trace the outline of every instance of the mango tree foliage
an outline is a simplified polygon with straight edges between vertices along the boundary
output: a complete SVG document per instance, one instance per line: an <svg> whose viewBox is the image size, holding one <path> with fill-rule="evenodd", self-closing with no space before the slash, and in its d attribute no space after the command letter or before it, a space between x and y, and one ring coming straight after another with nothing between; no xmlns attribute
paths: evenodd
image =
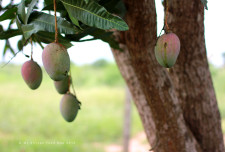
<svg viewBox="0 0 225 152"><path fill-rule="evenodd" d="M123 2L119 0L56 0L57 23L59 35L58 36L59 42L67 48L71 47L73 42L78 42L89 41L99 39L103 41L108 43L112 48L119 49L118 43L114 39L112 30L116 30L125 31L129 29L128 25L126 23L120 16L124 16L125 8ZM53 0L44 0L42 5L38 5L38 0L23 0L18 4L14 4L12 0L6 7L0 7L1 16L0 17L0 39L6 41L3 53L4 56L7 51L9 51L14 54L16 54L16 52L11 46L8 39L19 35L21 39L17 42L18 50L20 51L28 44L30 39L34 42L38 43L42 47L42 43L50 43L54 41L55 26L54 7ZM4 21L4 27L2 21L6 20L10 21L6 29ZM88 39L83 39L86 35L90 35L94 38ZM43 6L43 8L37 7L39 6ZM18 26L13 26L15 24Z"/></svg>

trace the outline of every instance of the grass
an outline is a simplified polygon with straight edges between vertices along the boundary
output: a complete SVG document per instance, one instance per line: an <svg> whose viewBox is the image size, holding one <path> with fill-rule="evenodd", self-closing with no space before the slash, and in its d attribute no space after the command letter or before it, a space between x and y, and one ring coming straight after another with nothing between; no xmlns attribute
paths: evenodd
<svg viewBox="0 0 225 152"><path fill-rule="evenodd" d="M215 89L217 99L220 112L222 120L222 128L224 135L225 133L225 68L223 68L217 69L211 66L212 67L210 67L213 80L213 84Z"/></svg>
<svg viewBox="0 0 225 152"><path fill-rule="evenodd" d="M40 87L34 91L29 89L23 80L20 74L20 67L11 65L8 65L7 67L1 70L0 77L0 142L1 152L5 152L26 151L33 152L52 151L56 152L69 151L99 152L104 151L105 144L106 145L114 143L121 144L122 141L123 115L125 92L124 84L121 78L112 80L110 79L111 75L106 76L110 78L103 78L104 72L109 70L107 69L98 68L94 69L87 66L81 67L74 66L72 70L73 74L75 87L78 98L82 103L81 109L75 121L71 123L67 123L62 117L59 110L59 104L62 97L63 96L56 93L53 83L45 72L43 76L43 81ZM138 114L135 108L133 111L133 134L143 130ZM87 77L82 79L85 70L87 73L89 78L94 80L87 80ZM112 72L115 77L118 77L119 73L118 71ZM114 67L116 65L109 65L109 69ZM59 142L64 144L56 144L53 142ZM102 77L102 79L98 78L96 81L95 77ZM104 84L108 82L108 86Z"/></svg>
<svg viewBox="0 0 225 152"><path fill-rule="evenodd" d="M72 70L75 87L78 98L82 103L81 109L75 121L71 123L65 122L60 113L59 108L59 104L62 96L57 93L52 82L44 71L43 81L41 85L37 90L33 91L28 88L21 77L19 66L9 65L0 70L0 152L38 152L49 151L60 152L64 151L91 152L103 152L105 146L113 143L122 144L123 115L125 94L125 85L117 69L115 64L99 63L92 66L86 65L81 67L73 66ZM225 69L218 69L211 67L212 74L222 120L223 131L225 132L225 76ZM143 130L140 119L133 104L132 115L132 134L134 135Z"/></svg>

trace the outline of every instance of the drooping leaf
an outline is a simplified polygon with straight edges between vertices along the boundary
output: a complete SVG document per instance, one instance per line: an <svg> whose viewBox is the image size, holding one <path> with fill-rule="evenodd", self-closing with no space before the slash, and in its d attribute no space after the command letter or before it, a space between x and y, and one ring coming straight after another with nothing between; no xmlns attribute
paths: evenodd
<svg viewBox="0 0 225 152"><path fill-rule="evenodd" d="M53 5L53 0L44 0L44 4L45 6L49 5ZM59 0L56 0L56 2L57 4Z"/></svg>
<svg viewBox="0 0 225 152"><path fill-rule="evenodd" d="M84 29L85 30L80 33L75 35L66 35L66 39L67 38L71 41L82 42L86 41L90 41L99 39L103 41L108 43L110 46L111 47L115 49L121 50L121 48L120 48L118 43L115 40L113 36L113 32L109 32L99 29L92 27L87 27L89 28L83 27ZM88 35L94 36L92 37L94 38L88 39L81 39L83 38Z"/></svg>
<svg viewBox="0 0 225 152"><path fill-rule="evenodd" d="M25 0L21 0L21 2L18 6L18 8L17 12L19 16L19 17L22 21L24 24L25 22L26 15L25 10Z"/></svg>
<svg viewBox="0 0 225 152"><path fill-rule="evenodd" d="M33 12L30 17L31 19L30 21L29 19L29 24L31 24L35 25L36 29L38 27L40 29L44 31L53 32L55 32L55 17L52 15L40 12ZM60 17L57 17L57 21L58 29L59 33L70 34L75 34L80 31L80 30L71 24L71 23Z"/></svg>
<svg viewBox="0 0 225 152"><path fill-rule="evenodd" d="M28 20L29 17L34 7L38 1L39 0L32 0L28 7L27 12L25 19L25 24L27 24Z"/></svg>
<svg viewBox="0 0 225 152"><path fill-rule="evenodd" d="M88 0L83 0L87 3L90 1Z"/></svg>
<svg viewBox="0 0 225 152"><path fill-rule="evenodd" d="M89 0L89 2L87 3L83 0L61 0L68 12L69 13L76 18L85 24L91 26L106 30L109 29L115 29L123 31L128 30L128 25L119 17L111 14L103 7L93 0Z"/></svg>
<svg viewBox="0 0 225 152"><path fill-rule="evenodd" d="M41 41L36 35L35 33L32 38L33 41L38 43L43 50L44 48L44 47L41 42Z"/></svg>
<svg viewBox="0 0 225 152"><path fill-rule="evenodd" d="M5 56L5 55L8 50L14 55L15 55L15 53L10 44L8 40L6 40L5 46L3 52L3 56Z"/></svg>
<svg viewBox="0 0 225 152"><path fill-rule="evenodd" d="M65 37L69 39L71 41L79 42L80 40L81 39L86 36L91 34L92 33L96 30L97 30L97 28L91 27L89 27L85 25L86 26L83 26L81 27L85 29L81 32L75 35L65 35Z"/></svg>
<svg viewBox="0 0 225 152"><path fill-rule="evenodd" d="M24 35L25 40L29 39L32 34L36 33L42 29L37 28L39 27L35 28L37 27L33 24L28 24L26 25L22 25L21 28L23 32L23 37Z"/></svg>
<svg viewBox="0 0 225 152"><path fill-rule="evenodd" d="M126 8L123 1L121 0L100 0L99 3L101 5L105 7L110 13L114 13L120 16L120 17L124 17L126 12Z"/></svg>
<svg viewBox="0 0 225 152"><path fill-rule="evenodd" d="M22 25L22 29L25 39L28 39L31 35L40 31L55 32L55 17L52 15L47 14L40 12L34 12L32 13L31 13L29 21L27 25ZM57 21L58 29L59 33L70 34L74 34L81 30L79 30L79 29L74 26L69 22L63 19L64 18L57 17Z"/></svg>
<svg viewBox="0 0 225 152"><path fill-rule="evenodd" d="M16 24L18 28L18 29L22 31L21 24L22 24L20 20L18 14L16 17Z"/></svg>
<svg viewBox="0 0 225 152"><path fill-rule="evenodd" d="M68 14L70 18L73 23L74 24L80 28L81 29L82 29L79 24L79 22L76 18L71 15L71 13L68 13Z"/></svg>
<svg viewBox="0 0 225 152"><path fill-rule="evenodd" d="M61 1L56 1L56 5L57 7L56 11L58 12L64 10L65 8L62 3ZM54 5L53 0L51 0L51 3L47 3L49 4L45 6L42 10L50 10L54 11Z"/></svg>
<svg viewBox="0 0 225 152"><path fill-rule="evenodd" d="M113 36L113 32L107 32L103 30L97 29L99 30L97 30L91 34L90 35L94 36L95 39L100 39L105 42L109 44L111 48L112 48L122 51L120 47L119 48L119 43L117 43Z"/></svg>
<svg viewBox="0 0 225 152"><path fill-rule="evenodd" d="M23 34L22 33L20 30L16 29L8 29L10 30L0 32L0 39L8 39L15 36Z"/></svg>
<svg viewBox="0 0 225 152"><path fill-rule="evenodd" d="M23 48L23 44L22 40L19 40L17 43L18 50L20 50L20 52Z"/></svg>
<svg viewBox="0 0 225 152"><path fill-rule="evenodd" d="M206 0L201 0L201 1L203 4L206 10L208 10L207 3L209 2Z"/></svg>
<svg viewBox="0 0 225 152"><path fill-rule="evenodd" d="M0 23L0 32L2 32L4 30L2 25Z"/></svg>
<svg viewBox="0 0 225 152"><path fill-rule="evenodd" d="M46 44L54 42L55 38L55 34L50 32L43 32L41 31L35 34L35 35L39 40L40 41L44 43L48 43ZM63 45L67 48L72 47L70 46L74 46L69 42L71 41L67 39L60 35L58 35L58 37L59 43Z"/></svg>
<svg viewBox="0 0 225 152"><path fill-rule="evenodd" d="M11 19L15 17L15 13L17 12L17 7L12 7L14 8L9 9L3 13L0 17L0 21L3 21L7 19Z"/></svg>

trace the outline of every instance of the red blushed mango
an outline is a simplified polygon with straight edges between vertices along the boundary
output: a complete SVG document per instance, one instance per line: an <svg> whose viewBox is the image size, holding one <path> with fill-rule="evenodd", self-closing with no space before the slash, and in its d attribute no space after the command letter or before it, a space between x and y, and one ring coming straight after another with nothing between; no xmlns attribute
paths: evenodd
<svg viewBox="0 0 225 152"><path fill-rule="evenodd" d="M70 78L68 75L67 77L60 81L54 81L54 84L56 89L59 94L63 94L67 93L67 92L69 88L69 82L70 84L69 80Z"/></svg>
<svg viewBox="0 0 225 152"><path fill-rule="evenodd" d="M22 65L21 72L22 76L27 85L33 90L38 88L40 85L42 81L42 71L40 67L37 63L32 60L26 62Z"/></svg>
<svg viewBox="0 0 225 152"><path fill-rule="evenodd" d="M60 105L60 111L63 117L67 122L71 122L75 119L79 109L80 109L80 103L74 95L70 93L66 93L68 94L65 94L61 100Z"/></svg>
<svg viewBox="0 0 225 152"><path fill-rule="evenodd" d="M53 43L48 44L44 49L42 55L42 59L44 67L46 71L52 80L59 81L64 79L67 75L70 69L70 59L67 51L65 47L58 43L53 42Z"/></svg>
<svg viewBox="0 0 225 152"><path fill-rule="evenodd" d="M160 65L167 68L171 68L175 63L179 54L180 50L180 41L177 35L173 33L167 33L169 34L164 34L161 36L159 38L156 44L155 49L155 56L157 60Z"/></svg>

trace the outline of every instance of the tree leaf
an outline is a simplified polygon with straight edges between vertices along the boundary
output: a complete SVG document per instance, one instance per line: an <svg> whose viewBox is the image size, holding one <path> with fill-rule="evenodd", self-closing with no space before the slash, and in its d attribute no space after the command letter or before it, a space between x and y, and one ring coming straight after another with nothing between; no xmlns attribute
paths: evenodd
<svg viewBox="0 0 225 152"><path fill-rule="evenodd" d="M10 44L8 40L6 40L5 46L3 51L3 55L4 57L8 49L14 56L15 54L15 53Z"/></svg>
<svg viewBox="0 0 225 152"><path fill-rule="evenodd" d="M34 24L28 24L26 25L22 25L21 28L23 32L23 37L24 35L25 40L29 39L32 34L36 33L42 29L37 28L39 27L36 28Z"/></svg>
<svg viewBox="0 0 225 152"><path fill-rule="evenodd" d="M106 30L109 29L114 29L112 28L119 30L124 31L129 29L128 25L119 17L111 14L103 7L101 6L93 0L89 0L89 2L87 3L83 0L61 0L68 12L69 13L76 18L85 24L91 26Z"/></svg>
<svg viewBox="0 0 225 152"><path fill-rule="evenodd" d="M71 15L71 13L68 13L68 14L70 18L73 23L74 24L80 28L81 29L82 29L79 24L79 22L76 18Z"/></svg>
<svg viewBox="0 0 225 152"><path fill-rule="evenodd" d="M50 32L43 32L41 31L35 34L35 35L38 39L38 40L44 43L48 43L47 44L54 42L55 38L55 34ZM58 39L60 44L64 45L67 49L68 48L72 46L74 46L69 42L71 41L67 39L60 35L59 35Z"/></svg>
<svg viewBox="0 0 225 152"><path fill-rule="evenodd" d="M8 29L10 30L0 32L0 39L8 39L15 36L23 34L22 33L20 30L16 29Z"/></svg>
<svg viewBox="0 0 225 152"><path fill-rule="evenodd" d="M209 2L206 0L201 0L201 1L203 4L206 10L208 10L207 3Z"/></svg>
<svg viewBox="0 0 225 152"><path fill-rule="evenodd" d="M86 5L89 1L90 0L84 0L86 3Z"/></svg>
<svg viewBox="0 0 225 152"><path fill-rule="evenodd" d="M27 13L25 19L25 24L27 24L28 20L29 17L34 7L38 1L39 0L32 0L32 1L29 5L27 11Z"/></svg>
<svg viewBox="0 0 225 152"><path fill-rule="evenodd" d="M58 12L64 10L65 10L65 8L62 3L63 2L57 1L56 2L57 9L55 10ZM42 10L50 10L54 11L54 5L53 0L51 0L51 3L47 3L49 4L45 6Z"/></svg>
<svg viewBox="0 0 225 152"><path fill-rule="evenodd" d="M97 29L99 30L97 30L90 34L90 35L94 36L95 39L100 39L105 42L107 42L110 46L110 47L121 51L123 50L119 47L119 43L117 43L113 36L113 32L107 32L103 30Z"/></svg>
<svg viewBox="0 0 225 152"><path fill-rule="evenodd" d="M55 17L52 15L47 14L40 12L35 12L31 13L29 21L27 25L22 25L22 29L23 33L25 39L28 39L31 35L40 31L55 32ZM75 34L80 30L74 26L69 22L65 20L62 18L58 17L57 20L58 29L59 33L70 34Z"/></svg>
<svg viewBox="0 0 225 152"><path fill-rule="evenodd" d="M18 15L16 17L16 24L18 28L18 29L22 31L22 27L20 26L22 26L21 23L21 22Z"/></svg>
<svg viewBox="0 0 225 152"><path fill-rule="evenodd" d="M29 24L32 24L41 31L55 32L55 17L53 15L47 14L40 12L33 12L30 17L31 19L30 21L29 19ZM60 17L57 17L57 21L58 29L59 33L70 34L75 34L80 31L80 30L71 24L71 23Z"/></svg>
<svg viewBox="0 0 225 152"><path fill-rule="evenodd" d="M17 43L18 50L20 50L20 52L23 48L23 44L22 40L19 40Z"/></svg>
<svg viewBox="0 0 225 152"><path fill-rule="evenodd" d="M14 8L11 8L4 12L0 17L0 21L3 21L7 19L11 19L15 17L15 12L17 12L17 7L12 7Z"/></svg>
<svg viewBox="0 0 225 152"><path fill-rule="evenodd" d="M19 16L19 17L22 21L24 24L25 22L26 15L25 10L25 0L22 0L20 4L19 3L17 12Z"/></svg>
<svg viewBox="0 0 225 152"><path fill-rule="evenodd" d="M86 41L90 41L99 39L103 41L108 43L112 48L117 49L122 51L122 50L119 46L119 45L115 40L113 36L113 32L109 32L99 29L92 27L84 27L84 31L81 32L81 33L74 35L66 35L66 39L67 38L71 41L82 42ZM89 35L93 36L93 38L89 39L81 40L81 39L86 36Z"/></svg>

